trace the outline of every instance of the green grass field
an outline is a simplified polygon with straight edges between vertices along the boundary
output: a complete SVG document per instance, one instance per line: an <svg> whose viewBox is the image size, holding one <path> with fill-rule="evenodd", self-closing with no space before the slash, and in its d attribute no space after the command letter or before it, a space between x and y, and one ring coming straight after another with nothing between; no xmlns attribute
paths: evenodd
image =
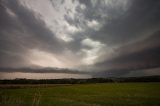
<svg viewBox="0 0 160 106"><path fill-rule="evenodd" d="M14 87L1 87L0 90L0 106L126 106L160 106L160 83L107 83L105 84L86 84L66 85L57 85L42 87L40 86L36 87L26 86L24 88L22 84L22 86L18 88Z"/></svg>

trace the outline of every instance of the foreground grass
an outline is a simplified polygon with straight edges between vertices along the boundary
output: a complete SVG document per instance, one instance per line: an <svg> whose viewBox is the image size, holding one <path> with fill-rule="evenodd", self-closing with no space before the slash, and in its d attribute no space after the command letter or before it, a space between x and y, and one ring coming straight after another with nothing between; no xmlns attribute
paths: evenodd
<svg viewBox="0 0 160 106"><path fill-rule="evenodd" d="M39 86L37 87L33 87L29 86L16 88L17 87L9 87L5 88L5 87L0 88L0 106L126 106L137 106L160 106L160 83L108 83L104 84L89 84L69 85L60 85L44 87Z"/></svg>

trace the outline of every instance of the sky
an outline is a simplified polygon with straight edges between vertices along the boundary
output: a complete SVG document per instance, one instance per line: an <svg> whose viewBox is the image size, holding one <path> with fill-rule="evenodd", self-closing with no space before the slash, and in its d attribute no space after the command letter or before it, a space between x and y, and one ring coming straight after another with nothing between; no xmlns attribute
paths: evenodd
<svg viewBox="0 0 160 106"><path fill-rule="evenodd" d="M160 75L160 0L0 0L0 78L35 78L39 79L44 78L80 78L103 77L116 77Z"/></svg>

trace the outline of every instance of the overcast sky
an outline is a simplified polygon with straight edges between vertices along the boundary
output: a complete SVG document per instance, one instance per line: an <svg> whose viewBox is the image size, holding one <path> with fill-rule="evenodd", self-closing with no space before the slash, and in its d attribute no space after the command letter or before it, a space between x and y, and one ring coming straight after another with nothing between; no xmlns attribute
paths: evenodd
<svg viewBox="0 0 160 106"><path fill-rule="evenodd" d="M48 67L73 69L61 73L73 74L77 73L79 75L86 73L86 77L130 76L156 75L160 75L160 4L160 0L0 0L0 73L0 77L8 78L13 75L6 74L6 68L12 72L17 72L15 69L26 68L30 68L27 70L22 70L23 74L36 72L32 68L44 69ZM45 73L45 70L44 71L40 70L40 73ZM53 75L52 71L46 71ZM18 77L21 74L17 74ZM19 69L18 72L21 72Z"/></svg>

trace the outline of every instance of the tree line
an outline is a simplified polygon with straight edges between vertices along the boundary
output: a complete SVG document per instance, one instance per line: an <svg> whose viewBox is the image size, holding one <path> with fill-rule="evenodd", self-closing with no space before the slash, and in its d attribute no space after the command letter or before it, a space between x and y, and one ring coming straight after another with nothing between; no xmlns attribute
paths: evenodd
<svg viewBox="0 0 160 106"><path fill-rule="evenodd" d="M37 80L33 79L22 79L6 80L0 80L0 84L78 84L93 83L101 83L116 82L160 82L160 76L146 76L144 77L135 77L119 78L97 78L81 79L71 79L73 78L69 79L41 79Z"/></svg>

